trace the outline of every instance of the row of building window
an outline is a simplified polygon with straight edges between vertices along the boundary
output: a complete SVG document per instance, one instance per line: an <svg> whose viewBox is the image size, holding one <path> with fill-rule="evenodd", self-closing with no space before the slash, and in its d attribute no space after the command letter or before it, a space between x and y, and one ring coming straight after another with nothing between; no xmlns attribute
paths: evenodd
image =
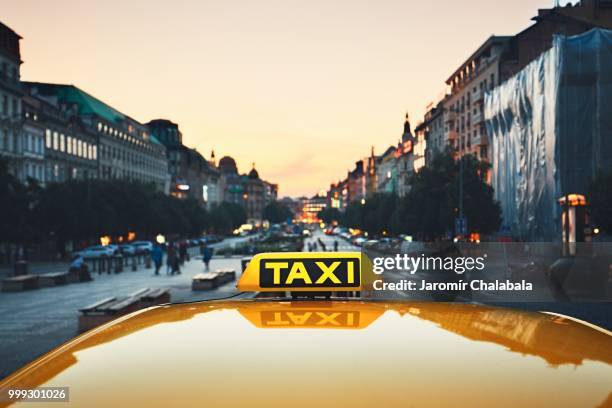
<svg viewBox="0 0 612 408"><path fill-rule="evenodd" d="M23 147L24 152L27 152L39 155L44 155L44 143L42 137L31 133L26 132L25 135L24 145Z"/></svg>
<svg viewBox="0 0 612 408"><path fill-rule="evenodd" d="M68 180L80 179L95 178L96 171L91 170L81 169L75 167L71 167L58 164L47 163L45 167L45 181L50 182L64 182Z"/></svg>
<svg viewBox="0 0 612 408"><path fill-rule="evenodd" d="M82 158L92 160L97 160L97 147L96 145L71 136L66 136L55 131L48 129L46 131L46 148L70 154Z"/></svg>
<svg viewBox="0 0 612 408"><path fill-rule="evenodd" d="M146 149L153 151L153 147L148 143L130 135L135 131L133 125L128 125L128 133L120 131L98 121L97 127L98 131L102 133L106 134L131 143ZM144 131L137 131L137 132L141 138L146 140L148 138L148 134Z"/></svg>
<svg viewBox="0 0 612 408"><path fill-rule="evenodd" d="M15 82L19 80L19 76L17 67L15 64L11 64L11 66L9 70L9 65L6 61L2 61L1 65L0 66L0 78L4 80L8 80L9 79L15 81Z"/></svg>
<svg viewBox="0 0 612 408"><path fill-rule="evenodd" d="M129 180L145 182L158 181L157 178L153 178L149 172L142 173L132 170L122 169L111 166L101 166L100 177L107 180L110 179L120 179L124 178Z"/></svg>
<svg viewBox="0 0 612 408"><path fill-rule="evenodd" d="M42 183L44 183L44 168L42 164L26 163L25 166L25 174L26 178L32 178L37 180Z"/></svg>
<svg viewBox="0 0 612 408"><path fill-rule="evenodd" d="M7 95L3 93L1 100L1 111L4 116L15 117L20 116L19 101L17 98L13 97L12 98Z"/></svg>
<svg viewBox="0 0 612 408"><path fill-rule="evenodd" d="M5 150L3 151L17 153L18 151L18 133L12 133L6 130L0 129L0 150Z"/></svg>
<svg viewBox="0 0 612 408"><path fill-rule="evenodd" d="M100 159L107 160L118 160L121 164L133 167L138 167L146 172L157 173L160 175L165 175L168 169L164 162L161 163L139 154L122 149L110 146L100 145Z"/></svg>

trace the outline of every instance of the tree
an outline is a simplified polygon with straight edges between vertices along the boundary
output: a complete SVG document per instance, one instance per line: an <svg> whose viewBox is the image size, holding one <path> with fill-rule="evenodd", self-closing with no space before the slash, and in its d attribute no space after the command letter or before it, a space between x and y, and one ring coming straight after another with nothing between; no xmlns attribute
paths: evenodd
<svg viewBox="0 0 612 408"><path fill-rule="evenodd" d="M30 195L27 187L9 172L7 161L0 158L0 231L2 231L1 241L19 244L23 244L28 239L27 226L27 222L29 217L30 207L29 199Z"/></svg>
<svg viewBox="0 0 612 408"><path fill-rule="evenodd" d="M606 173L602 172L599 172L591 184L589 191L589 196L591 215L593 219L593 223L603 230L612 235L612 171Z"/></svg>
<svg viewBox="0 0 612 408"><path fill-rule="evenodd" d="M364 229L364 206L358 201L351 201L347 206L343 215L341 222L343 226L351 228Z"/></svg>
<svg viewBox="0 0 612 408"><path fill-rule="evenodd" d="M273 224L278 224L284 222L293 218L293 213L288 206L276 200L272 201L265 206L263 210L263 218Z"/></svg>
<svg viewBox="0 0 612 408"><path fill-rule="evenodd" d="M489 164L476 160L472 155L466 155L456 162L448 151L433 158L432 163L417 173L412 177L410 191L400 202L394 217L401 232L417 236L424 240L432 240L440 238L453 231L455 218L459 216L459 193L460 167L463 166L463 199L464 215L467 219L469 230L485 234L497 231L501 223L501 209L498 202L493 199L493 188L484 181L489 168Z"/></svg>
<svg viewBox="0 0 612 408"><path fill-rule="evenodd" d="M209 217L206 211L196 200L190 199L181 200L158 192L151 184L124 181L76 180L63 183L51 183L40 195L40 199L34 207L32 223L41 231L42 235L53 237L58 240L60 249L65 241L97 241L100 236L122 237L126 238L131 231L141 237L151 238L158 233L169 235L196 236L202 233L209 224Z"/></svg>
<svg viewBox="0 0 612 408"><path fill-rule="evenodd" d="M386 232L394 232L398 229L394 223L393 215L398 204L398 196L394 193L377 193L364 200L357 200L349 203L342 218L342 226L364 230L371 234L382 234Z"/></svg>
<svg viewBox="0 0 612 408"><path fill-rule="evenodd" d="M341 223L342 218L342 214L339 209L335 208L326 208L318 212L317 217L321 220L327 224L330 224L336 222Z"/></svg>
<svg viewBox="0 0 612 408"><path fill-rule="evenodd" d="M213 207L210 213L210 225L217 233L229 233L246 222L246 213L243 207L239 204L226 202L223 202Z"/></svg>

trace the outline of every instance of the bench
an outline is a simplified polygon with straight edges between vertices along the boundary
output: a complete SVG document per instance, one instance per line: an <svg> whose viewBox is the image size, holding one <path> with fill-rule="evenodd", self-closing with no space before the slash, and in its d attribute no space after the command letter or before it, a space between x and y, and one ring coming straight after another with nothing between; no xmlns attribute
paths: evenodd
<svg viewBox="0 0 612 408"><path fill-rule="evenodd" d="M57 272L51 273L41 274L39 280L39 287L47 287L60 285L64 285L69 283L69 272Z"/></svg>
<svg viewBox="0 0 612 408"><path fill-rule="evenodd" d="M79 332L84 332L121 316L141 309L159 304L170 302L170 296L169 289L165 288L152 289L144 288L122 297L112 297L106 298L79 310L80 314L78 323L79 325Z"/></svg>
<svg viewBox="0 0 612 408"><path fill-rule="evenodd" d="M20 275L17 276L6 278L2 280L2 292L14 292L27 290L38 289L39 287L39 275Z"/></svg>
<svg viewBox="0 0 612 408"><path fill-rule="evenodd" d="M210 272L206 273L201 273L194 276L192 280L192 290L195 291L206 290L213 289L219 286L220 278L218 274L214 272Z"/></svg>
<svg viewBox="0 0 612 408"><path fill-rule="evenodd" d="M218 269L213 272L201 273L194 276L192 280L192 290L197 291L214 289L222 285L235 280L236 278L236 273L234 269L227 268L225 269Z"/></svg>
<svg viewBox="0 0 612 408"><path fill-rule="evenodd" d="M222 284L234 281L236 278L236 274L235 270L230 268L225 268L227 269L219 269L214 271L219 275L219 279L221 285Z"/></svg>
<svg viewBox="0 0 612 408"><path fill-rule="evenodd" d="M149 307L170 302L170 293L169 289L165 288L159 288L157 289L149 289L145 292L140 295L140 299L142 308Z"/></svg>

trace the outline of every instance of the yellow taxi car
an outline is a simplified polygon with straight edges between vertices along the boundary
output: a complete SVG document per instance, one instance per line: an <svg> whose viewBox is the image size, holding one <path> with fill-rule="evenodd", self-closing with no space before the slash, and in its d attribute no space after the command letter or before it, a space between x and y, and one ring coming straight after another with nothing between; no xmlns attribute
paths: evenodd
<svg viewBox="0 0 612 408"><path fill-rule="evenodd" d="M234 299L157 306L127 315L90 331L38 359L1 382L2 392L64 387L66 394L62 401L34 401L2 399L0 406L50 407L377 407L612 407L612 334L601 328L561 316L468 304L371 300L337 296L364 289L364 277L358 258L300 253L306 260L295 261L290 255L274 256L270 263L257 255L239 280L238 289L269 293L268 298Z"/></svg>

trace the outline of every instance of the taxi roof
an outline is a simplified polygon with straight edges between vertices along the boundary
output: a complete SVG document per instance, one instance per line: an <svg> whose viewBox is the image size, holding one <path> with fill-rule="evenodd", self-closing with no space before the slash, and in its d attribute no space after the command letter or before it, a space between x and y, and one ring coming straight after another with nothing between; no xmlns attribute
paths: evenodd
<svg viewBox="0 0 612 408"><path fill-rule="evenodd" d="M43 386L70 386L70 407L145 406L149 407L254 406L372 406L383 402L389 406L455 406L458 400L467 406L596 406L610 402L610 383L601 379L612 378L612 339L610 332L557 316L469 304L421 303L378 301L303 301L237 300L159 306L134 313L86 333L34 362L3 381L1 387L24 388ZM28 407L44 406L29 402Z"/></svg>

